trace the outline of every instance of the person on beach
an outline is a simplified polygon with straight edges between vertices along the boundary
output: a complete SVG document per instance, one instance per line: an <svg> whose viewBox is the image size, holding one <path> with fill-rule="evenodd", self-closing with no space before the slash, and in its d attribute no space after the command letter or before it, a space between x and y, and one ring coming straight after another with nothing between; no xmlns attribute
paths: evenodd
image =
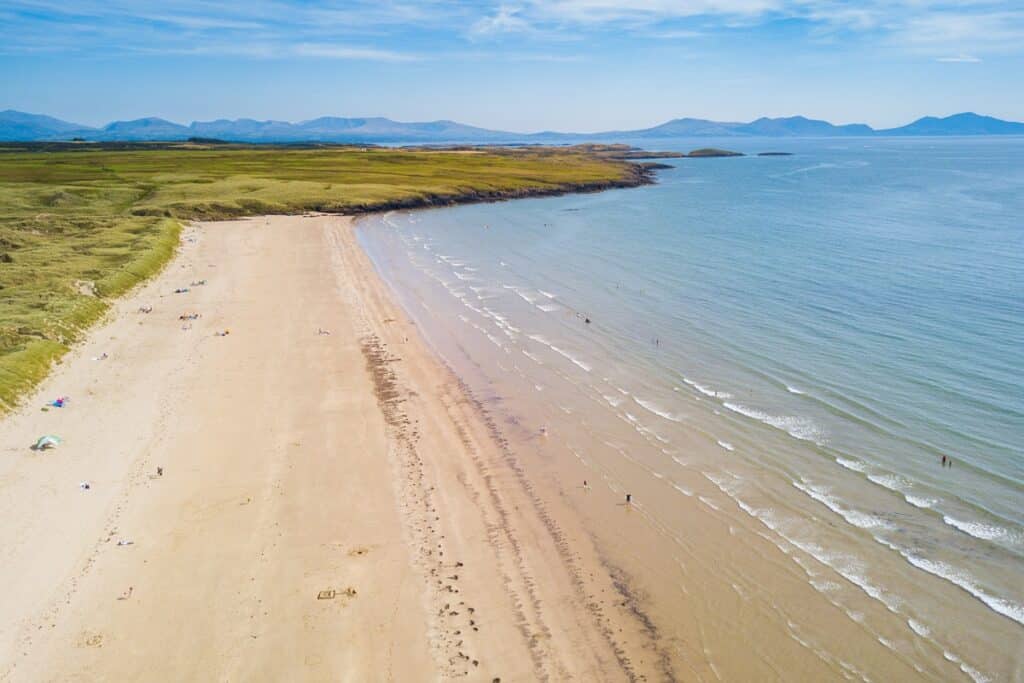
<svg viewBox="0 0 1024 683"><path fill-rule="evenodd" d="M629 493L627 493L625 497L626 499L626 504L629 505L631 504L631 494Z"/></svg>
<svg viewBox="0 0 1024 683"><path fill-rule="evenodd" d="M941 465L942 467L946 467L947 463L947 457L946 455L942 455L941 461Z"/></svg>

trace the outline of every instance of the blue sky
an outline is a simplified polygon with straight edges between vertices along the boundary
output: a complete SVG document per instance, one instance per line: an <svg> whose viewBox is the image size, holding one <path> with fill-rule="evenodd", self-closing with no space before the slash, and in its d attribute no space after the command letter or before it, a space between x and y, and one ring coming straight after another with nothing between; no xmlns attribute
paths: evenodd
<svg viewBox="0 0 1024 683"><path fill-rule="evenodd" d="M523 0L516 2L449 2L445 0L356 2L253 0L246 3L138 0L4 0L0 5L0 107L49 114L88 125L152 115L180 121L243 117L300 120L322 115L359 116L381 115L401 120L453 119L470 124L517 131L556 130L587 131L642 127L685 116L723 120L802 114L839 123L864 122L878 126L899 125L924 114L943 115L968 110L1024 121L1024 3L1020 0L864 0Z"/></svg>

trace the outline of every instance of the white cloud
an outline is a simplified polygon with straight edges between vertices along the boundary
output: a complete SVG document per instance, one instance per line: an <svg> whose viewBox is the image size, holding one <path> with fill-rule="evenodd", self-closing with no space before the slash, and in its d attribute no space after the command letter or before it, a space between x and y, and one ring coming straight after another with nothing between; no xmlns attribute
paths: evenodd
<svg viewBox="0 0 1024 683"><path fill-rule="evenodd" d="M684 40L702 37L707 34L703 31L680 29L670 29L666 30L655 31L647 34L649 37L666 40Z"/></svg>
<svg viewBox="0 0 1024 683"><path fill-rule="evenodd" d="M962 54L955 56L939 57L935 61L947 63L981 63L983 60L975 56L969 55Z"/></svg>
<svg viewBox="0 0 1024 683"><path fill-rule="evenodd" d="M600 23L620 21L648 22L708 15L756 16L783 8L783 0L577 0L532 0L531 7L538 15L558 20L582 23Z"/></svg>
<svg viewBox="0 0 1024 683"><path fill-rule="evenodd" d="M484 36L507 33L520 33L529 31L533 28L530 23L519 15L521 9L502 5L494 15L484 17L475 22L470 32L474 36Z"/></svg>
<svg viewBox="0 0 1024 683"><path fill-rule="evenodd" d="M423 57L406 53L371 48L357 47L329 44L303 43L296 46L293 51L297 56L349 60L358 60L392 62L403 62L420 61Z"/></svg>

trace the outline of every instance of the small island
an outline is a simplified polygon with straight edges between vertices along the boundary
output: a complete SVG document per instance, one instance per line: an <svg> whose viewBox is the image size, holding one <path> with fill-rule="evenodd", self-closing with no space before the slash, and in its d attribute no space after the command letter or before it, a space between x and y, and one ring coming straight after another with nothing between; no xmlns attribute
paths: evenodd
<svg viewBox="0 0 1024 683"><path fill-rule="evenodd" d="M690 158L704 158L727 157L732 157L745 156L744 153L716 148L701 148L689 152L686 156Z"/></svg>

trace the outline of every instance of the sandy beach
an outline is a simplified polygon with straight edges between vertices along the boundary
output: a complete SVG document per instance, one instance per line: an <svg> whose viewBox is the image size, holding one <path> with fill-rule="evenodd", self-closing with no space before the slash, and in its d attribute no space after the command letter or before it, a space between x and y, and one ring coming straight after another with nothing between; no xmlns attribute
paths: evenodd
<svg viewBox="0 0 1024 683"><path fill-rule="evenodd" d="M0 677L4 680L427 680L467 677L471 680L654 680L674 677L672 656L622 581L606 571L588 538L543 506L495 428L422 342L414 325L395 307L354 238L350 218L324 216L258 218L188 227L179 254L162 274L117 304L110 318L73 351L20 410L0 421L0 515L0 580L6 588L0 628ZM28 448L40 435L53 433L64 439L60 447L36 453ZM64 408L39 409L58 394L72 397Z"/></svg>

